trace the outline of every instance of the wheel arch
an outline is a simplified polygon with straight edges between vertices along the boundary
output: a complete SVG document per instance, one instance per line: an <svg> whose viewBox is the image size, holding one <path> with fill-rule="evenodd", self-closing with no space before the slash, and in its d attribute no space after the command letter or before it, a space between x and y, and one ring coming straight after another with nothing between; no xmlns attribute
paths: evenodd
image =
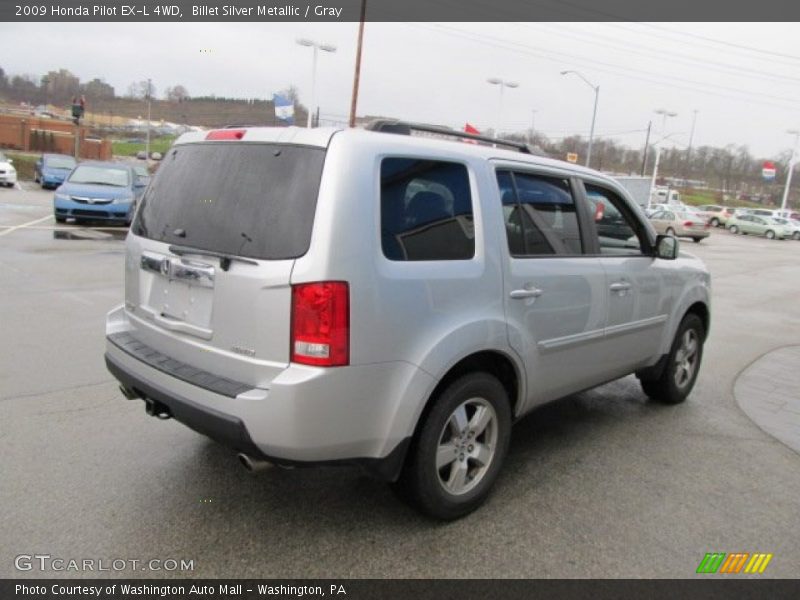
<svg viewBox="0 0 800 600"><path fill-rule="evenodd" d="M524 392L524 378L521 371L522 367L506 353L497 349L487 349L470 353L451 365L429 393L415 422L413 436L415 437L439 394L453 382L463 375L473 372L485 372L497 378L504 387L509 398L512 417L516 416L518 408L522 405L522 400Z"/></svg>

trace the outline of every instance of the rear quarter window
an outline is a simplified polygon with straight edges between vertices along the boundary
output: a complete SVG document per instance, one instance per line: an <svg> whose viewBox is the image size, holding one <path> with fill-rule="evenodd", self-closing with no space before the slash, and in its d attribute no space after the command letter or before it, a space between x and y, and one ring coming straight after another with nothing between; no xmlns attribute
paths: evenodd
<svg viewBox="0 0 800 600"><path fill-rule="evenodd" d="M384 158L381 163L381 242L384 255L390 260L401 261L464 260L473 258L475 250L475 241L472 200L467 167L460 163L412 158Z"/></svg>

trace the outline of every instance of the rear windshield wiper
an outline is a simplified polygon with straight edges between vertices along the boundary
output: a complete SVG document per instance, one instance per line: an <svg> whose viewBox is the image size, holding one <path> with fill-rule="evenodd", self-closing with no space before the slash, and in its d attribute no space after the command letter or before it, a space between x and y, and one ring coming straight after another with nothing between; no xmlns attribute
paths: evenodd
<svg viewBox="0 0 800 600"><path fill-rule="evenodd" d="M254 260L230 254L209 250L200 249L181 245L169 245L169 251L177 255L194 254L213 257L220 258L220 266L223 271L228 271L232 261L240 262L257 266L259 263Z"/></svg>

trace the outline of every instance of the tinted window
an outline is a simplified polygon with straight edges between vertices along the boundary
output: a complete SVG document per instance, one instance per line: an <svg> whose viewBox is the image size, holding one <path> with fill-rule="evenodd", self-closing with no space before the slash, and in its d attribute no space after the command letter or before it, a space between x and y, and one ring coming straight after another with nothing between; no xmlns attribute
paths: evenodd
<svg viewBox="0 0 800 600"><path fill-rule="evenodd" d="M624 201L612 191L603 188L586 184L586 196L593 214L599 240L600 254L627 255L645 254L643 241L644 233L634 216L626 209ZM664 211L670 216L670 220L675 219L671 212Z"/></svg>
<svg viewBox="0 0 800 600"><path fill-rule="evenodd" d="M294 258L305 254L309 246L325 153L324 149L286 145L220 142L176 146L167 153L145 194L132 230L135 234L164 242L259 259L281 259Z"/></svg>
<svg viewBox="0 0 800 600"><path fill-rule="evenodd" d="M461 164L447 162L406 158L385 158L381 165L381 234L383 253L388 259L401 261L444 260L468 259L473 257L475 247L472 203L467 168Z"/></svg>
<svg viewBox="0 0 800 600"><path fill-rule="evenodd" d="M546 177L514 172L513 177L518 204L526 224L527 249L529 254L545 254L555 252L565 254L582 254L582 246L575 204L571 193L569 181L565 179Z"/></svg>
<svg viewBox="0 0 800 600"><path fill-rule="evenodd" d="M526 208L519 200L516 187L514 175L508 171L498 171L497 176L499 190L503 211L509 249L511 255L516 257L555 254L553 243L558 244L558 240L548 241L544 233L536 224L530 215L535 212L530 206Z"/></svg>

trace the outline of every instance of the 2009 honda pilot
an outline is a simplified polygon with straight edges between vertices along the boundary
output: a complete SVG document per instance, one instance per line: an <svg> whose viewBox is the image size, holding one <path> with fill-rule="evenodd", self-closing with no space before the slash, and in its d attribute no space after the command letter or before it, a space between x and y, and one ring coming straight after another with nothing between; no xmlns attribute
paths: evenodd
<svg viewBox="0 0 800 600"><path fill-rule="evenodd" d="M512 422L540 404L635 372L649 397L668 404L682 402L694 386L709 325L709 274L697 258L680 253L676 238L657 235L623 188L610 178L588 169L528 154L523 147L509 149L417 135L405 124L389 123L383 131L282 128L224 129L183 135L167 153L138 210L126 242L125 303L108 314L106 362L127 398L144 398L149 414L174 419L235 449L245 466L356 463L397 486L412 503L429 515L450 520L472 511L486 498L506 455ZM615 236L603 236L611 222Z"/></svg>

